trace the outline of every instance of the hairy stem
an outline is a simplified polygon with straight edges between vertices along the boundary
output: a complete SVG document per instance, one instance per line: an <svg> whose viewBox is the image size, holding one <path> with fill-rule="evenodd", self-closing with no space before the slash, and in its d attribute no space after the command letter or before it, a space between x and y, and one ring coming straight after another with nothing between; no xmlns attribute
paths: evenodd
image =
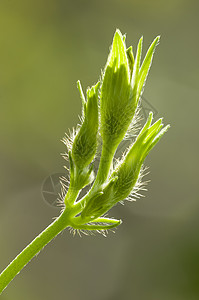
<svg viewBox="0 0 199 300"><path fill-rule="evenodd" d="M102 185L107 179L109 175L114 155L117 147L113 147L112 145L104 144L102 148L101 158L97 175L93 188L94 188L94 186Z"/></svg>
<svg viewBox="0 0 199 300"><path fill-rule="evenodd" d="M98 191L102 190L103 186L107 179L111 170L111 167L114 155L117 147L112 147L107 144L103 145L102 150L99 167L97 175L94 183L91 189L88 194L76 203L75 204L73 208L73 213L74 211L76 215L81 212L87 201L95 195ZM75 219L78 220L78 218Z"/></svg>
<svg viewBox="0 0 199 300"><path fill-rule="evenodd" d="M47 244L64 229L68 226L69 226L70 221L69 220L69 211L64 210L61 215L42 232L14 259L0 275L0 294L7 286L12 280L23 268L37 253L41 251L43 247Z"/></svg>

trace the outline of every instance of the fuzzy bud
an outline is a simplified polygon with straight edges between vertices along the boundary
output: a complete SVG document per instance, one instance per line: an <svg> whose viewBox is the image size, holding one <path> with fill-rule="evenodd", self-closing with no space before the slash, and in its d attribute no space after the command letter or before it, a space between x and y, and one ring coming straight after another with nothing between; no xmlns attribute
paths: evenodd
<svg viewBox="0 0 199 300"><path fill-rule="evenodd" d="M89 166L93 159L96 153L97 147L98 123L98 92L100 83L99 82L94 86L90 89L87 90L87 101L85 101L82 91L80 83L78 81L78 86L82 100L83 108L83 120L80 128L73 142L70 160L71 172L71 176L75 183L78 189L92 182L94 175L92 170ZM71 170L73 165L73 171Z"/></svg>
<svg viewBox="0 0 199 300"><path fill-rule="evenodd" d="M117 30L114 37L112 46L110 54L105 68L101 90L100 104L101 126L101 130L102 138L105 143L118 144L123 138L131 121L133 112L131 107L129 104L129 100L131 87L130 82L130 71L126 51L126 47L124 42L123 37L119 30Z"/></svg>
<svg viewBox="0 0 199 300"><path fill-rule="evenodd" d="M72 157L75 164L79 169L83 169L84 167L89 165L92 161L95 155L97 146L98 123L98 94L99 82L97 85L87 90L87 103L86 100L83 104L83 121L81 126L74 140L72 148Z"/></svg>
<svg viewBox="0 0 199 300"><path fill-rule="evenodd" d="M139 99L141 95L151 64L156 45L158 44L159 38L158 36L151 45L147 53L141 66L140 67L143 38L141 38L138 44L135 60L133 54L132 47L127 48L126 50L125 39L118 29L114 36L113 42L106 66L105 67L101 89L100 105L101 125L101 133L103 141L106 145L116 148L125 136L137 108Z"/></svg>
<svg viewBox="0 0 199 300"><path fill-rule="evenodd" d="M152 125L151 126L152 118L152 113L150 113L147 121L134 143L125 156L123 160L113 172L110 177L109 181L101 192L95 199L90 199L84 209L82 213L82 217L89 217L96 218L105 213L113 206L118 202L123 200L129 196L133 189L139 177L140 171L145 158L149 152L155 145L163 135L168 129L170 125L168 125L161 130L163 126L161 118Z"/></svg>

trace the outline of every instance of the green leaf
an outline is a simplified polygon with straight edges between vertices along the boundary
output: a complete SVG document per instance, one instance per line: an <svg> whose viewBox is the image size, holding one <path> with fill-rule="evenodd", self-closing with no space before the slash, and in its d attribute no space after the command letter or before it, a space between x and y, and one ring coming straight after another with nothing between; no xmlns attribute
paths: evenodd
<svg viewBox="0 0 199 300"><path fill-rule="evenodd" d="M155 53L155 49L159 42L160 38L160 36L157 36L152 43L148 50L141 67L139 71L138 82L139 82L138 85L137 96L139 101L139 99L145 83L146 81L147 76L149 72L150 67L152 62L154 51Z"/></svg>
<svg viewBox="0 0 199 300"><path fill-rule="evenodd" d="M89 224L75 225L74 223L73 227L74 229L87 230L106 230L114 228L120 225L123 222L120 220L113 219L107 218L99 218L95 220L92 222L87 223ZM106 223L104 224L99 224L101 223Z"/></svg>
<svg viewBox="0 0 199 300"><path fill-rule="evenodd" d="M147 154L145 155L149 155L148 154L152 148L156 145L161 138L168 130L170 128L170 124L169 124L163 128L156 136L151 143L149 148L147 150Z"/></svg>
<svg viewBox="0 0 199 300"><path fill-rule="evenodd" d="M131 83L132 88L131 95L131 100L133 104L137 107L137 100L138 102L137 91L138 87L139 75L140 64L142 51L143 37L141 37L138 44L137 49L135 61L133 71Z"/></svg>

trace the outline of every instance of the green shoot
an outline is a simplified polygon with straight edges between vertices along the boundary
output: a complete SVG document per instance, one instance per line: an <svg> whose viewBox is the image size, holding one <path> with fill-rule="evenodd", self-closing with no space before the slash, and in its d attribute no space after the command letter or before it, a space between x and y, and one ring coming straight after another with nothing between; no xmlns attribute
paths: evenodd
<svg viewBox="0 0 199 300"><path fill-rule="evenodd" d="M64 187L62 203L63 208L60 216L30 243L8 266L0 275L0 294L29 261L48 243L63 230L68 227L73 231L83 232L87 233L91 231L99 232L105 235L107 231L120 225L123 221L105 217L110 209L119 202L137 195L142 186L141 180L144 160L148 154L168 129L169 125L163 128L162 118L152 124L153 115L151 111L145 124L129 148L117 164L113 164L116 150L125 137L130 127L136 126L134 118L138 113L140 98L151 65L154 52L160 37L154 39L141 65L141 58L143 38L140 39L135 56L131 47L126 48L125 37L116 29L110 53L101 78L97 84L88 89L85 97L80 82L77 83L82 103L82 114L81 123L71 137L65 136L64 141L67 148L70 167L70 183L68 188ZM102 150L100 154L100 163L96 175L94 172L93 163L99 150L99 142L100 138L102 142ZM79 192L88 184L91 188L82 199L78 199Z"/></svg>

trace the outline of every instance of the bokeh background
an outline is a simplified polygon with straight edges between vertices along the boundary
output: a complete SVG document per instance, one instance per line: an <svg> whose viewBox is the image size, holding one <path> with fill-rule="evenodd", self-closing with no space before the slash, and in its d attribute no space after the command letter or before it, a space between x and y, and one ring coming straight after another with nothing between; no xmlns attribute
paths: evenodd
<svg viewBox="0 0 199 300"><path fill-rule="evenodd" d="M127 34L127 44L136 46L140 35L144 36L144 53L155 36L161 34L161 42L157 49L144 94L144 96L158 112L157 117L163 117L166 124L171 123L172 127L147 159L146 165L150 166L150 175L146 178L151 180L145 197L136 202L116 206L109 215L123 219L123 224L114 233L110 233L107 238L97 235L93 237L74 237L66 230L45 248L15 279L0 297L3 300L44 300L65 299L80 300L129 300L194 300L199 299L199 213L198 180L198 120L199 102L198 98L199 42L198 34L199 22L198 16L199 6L198 1L190 0L145 0L104 0L100 1L60 0L21 0L17 1L1 0L0 5L0 255L0 270L4 268L14 256L59 214L59 210L45 202L42 196L42 185L46 177L55 173L63 172L63 160L58 153L66 151L60 140L64 134L78 122L78 116L81 112L81 104L75 82L80 78L84 89L96 82L105 63L116 27Z"/></svg>

